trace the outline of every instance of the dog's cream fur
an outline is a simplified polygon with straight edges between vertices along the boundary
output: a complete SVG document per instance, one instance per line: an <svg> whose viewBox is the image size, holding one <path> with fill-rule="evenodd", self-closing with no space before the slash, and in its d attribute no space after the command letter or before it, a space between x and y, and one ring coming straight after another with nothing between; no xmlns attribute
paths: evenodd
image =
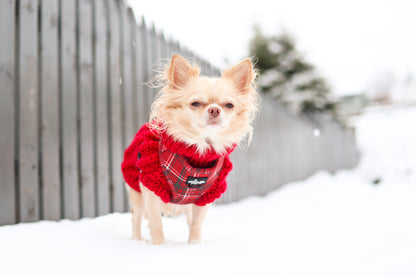
<svg viewBox="0 0 416 277"><path fill-rule="evenodd" d="M202 153L211 147L218 153L222 153L234 144L239 143L248 135L250 141L252 131L251 124L257 110L258 96L254 84L256 73L249 59L244 60L228 70L224 71L221 78L211 78L199 76L200 71L198 67L190 64L182 57L178 55L174 55L169 66L159 78L162 87L156 101L152 104L151 122L162 122L166 132L176 140L195 146ZM210 205L201 206L193 205L182 205L166 204L157 196L140 183L141 193L129 188L129 196L132 208L132 224L133 238L142 240L141 223L144 214L148 219L152 244L162 244L164 240L161 216L162 212L175 214L182 213L186 215L189 228L189 243L196 243L201 241L201 227ZM154 123L153 128L160 130L161 125ZM214 117L211 112L213 108L216 112Z"/></svg>

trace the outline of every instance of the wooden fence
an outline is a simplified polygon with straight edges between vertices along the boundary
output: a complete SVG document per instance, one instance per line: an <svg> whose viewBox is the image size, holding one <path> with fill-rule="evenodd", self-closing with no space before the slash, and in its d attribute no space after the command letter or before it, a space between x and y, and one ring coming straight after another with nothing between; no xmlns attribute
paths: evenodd
<svg viewBox="0 0 416 277"><path fill-rule="evenodd" d="M155 92L141 84L151 77L153 64L162 58L166 58L175 52L195 59L207 74L215 74L216 70L207 63L173 41L168 41L153 28L148 28L143 20L138 26L131 10L120 1L112 0L0 0L0 131L0 177L0 224L35 221L40 219L55 220L63 218L76 219L83 217L91 217L108 213L127 211L128 204L120 170L123 151L138 129L148 117L150 104Z"/></svg>
<svg viewBox="0 0 416 277"><path fill-rule="evenodd" d="M218 71L203 60L173 41L167 40L153 28L148 28L143 20L137 24L132 12L119 0L5 0L0 3L0 225L41 220L77 219L83 217L92 217L113 212L124 212L128 210L128 203L120 168L123 152L137 130L147 119L155 91L143 85L152 75L154 64L162 58L170 57L173 52L192 58L202 66L202 71L207 75L219 75ZM248 152L239 151L234 154L235 170L230 177L229 190L221 202L229 202L253 194L262 194L288 181L304 177L317 169L333 169L353 166L357 160L354 137L337 125L327 120L324 126L331 124L332 128L319 126L325 135L318 140L308 133L315 124L289 115L281 108L266 101L257 124L253 144ZM338 152L320 155L336 148Z"/></svg>

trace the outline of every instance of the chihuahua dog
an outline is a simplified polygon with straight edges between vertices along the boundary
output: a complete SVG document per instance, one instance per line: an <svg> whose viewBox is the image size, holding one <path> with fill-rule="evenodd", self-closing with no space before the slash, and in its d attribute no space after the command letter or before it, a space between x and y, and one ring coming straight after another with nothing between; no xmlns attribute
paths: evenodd
<svg viewBox="0 0 416 277"><path fill-rule="evenodd" d="M161 215L163 211L180 211L186 214L189 227L189 243L201 242L201 227L210 204L224 193L226 186L226 177L232 168L229 155L246 137L249 144L253 132L252 123L258 108L258 94L255 88L256 71L254 70L250 59L245 59L233 67L223 72L220 78L212 78L201 76L198 66L191 64L179 55L174 55L166 69L158 78L161 88L155 101L152 105L150 120L138 132L130 145L125 151L122 169L129 191L129 197L132 208L132 224L133 238L142 240L141 222L144 215L148 218L152 244L162 244L164 240Z"/></svg>

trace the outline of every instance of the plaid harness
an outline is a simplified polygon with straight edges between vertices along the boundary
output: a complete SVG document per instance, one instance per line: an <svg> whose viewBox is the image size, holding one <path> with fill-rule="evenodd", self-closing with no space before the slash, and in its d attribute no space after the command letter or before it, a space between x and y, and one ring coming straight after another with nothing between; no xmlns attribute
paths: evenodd
<svg viewBox="0 0 416 277"><path fill-rule="evenodd" d="M171 152L160 140L159 145L159 155L161 168L170 188L172 195L171 203L180 204L187 204L194 203L199 198L214 184L223 165L224 159L223 157L216 160L213 163L209 168L198 168L192 167L184 156Z"/></svg>

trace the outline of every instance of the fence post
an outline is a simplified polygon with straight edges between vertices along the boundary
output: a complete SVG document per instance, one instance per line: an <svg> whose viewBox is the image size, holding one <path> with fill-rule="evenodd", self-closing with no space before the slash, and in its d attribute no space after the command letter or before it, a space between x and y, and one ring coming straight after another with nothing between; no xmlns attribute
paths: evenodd
<svg viewBox="0 0 416 277"><path fill-rule="evenodd" d="M16 201L15 186L15 148L16 146L15 135L17 123L17 118L15 112L15 100L17 95L15 67L15 36L16 32L15 19L15 14L16 4L14 0L12 1L0 1L0 17L2 20L2 24L0 24L0 82L2 91L0 94L0 128L1 132L0 137L0 174L1 178L0 191L0 225L16 223L15 205L17 205Z"/></svg>
<svg viewBox="0 0 416 277"><path fill-rule="evenodd" d="M148 71L146 82L147 82L152 78L153 72L153 67L156 62L158 59L158 46L156 38L156 33L154 24L152 24L152 26L148 29L147 30L148 35L147 38L147 54L148 58L146 66L147 73ZM154 88L148 87L147 92L147 107L148 112L147 113L146 118L149 118L151 110L150 108L153 102L154 97L156 93Z"/></svg>
<svg viewBox="0 0 416 277"><path fill-rule="evenodd" d="M144 17L142 18L141 31L142 59L142 78L144 84L149 81L150 77L149 73L152 71L148 69L151 62L151 53L149 48L151 47L149 43L150 39L149 31L148 31ZM143 107L142 113L142 117L144 120L144 122L148 121L150 113L150 108L149 104L150 100L150 89L147 85L143 85L142 96L142 109Z"/></svg>
<svg viewBox="0 0 416 277"><path fill-rule="evenodd" d="M79 154L78 150L77 105L77 85L78 81L76 61L77 57L76 42L76 0L66 0L60 2L60 16L61 20L60 25L60 72L61 80L60 85L62 117L61 122L62 155L61 160L62 168L63 218L76 219L80 218L80 208L78 156Z"/></svg>
<svg viewBox="0 0 416 277"><path fill-rule="evenodd" d="M169 53L168 44L163 33L162 32L159 36L160 46L160 57L164 59L169 58Z"/></svg>
<svg viewBox="0 0 416 277"><path fill-rule="evenodd" d="M41 50L40 63L41 67L40 89L39 93L40 97L41 116L40 141L41 180L42 184L41 210L42 218L49 220L57 220L61 218L60 166L59 153L59 89L58 85L59 77L58 65L59 67L58 52L58 19L59 15L58 6L58 2L54 0L42 0L41 11L41 30L40 34L41 38Z"/></svg>
<svg viewBox="0 0 416 277"><path fill-rule="evenodd" d="M144 47L143 44L144 30L143 26L136 25L134 21L135 26L136 40L135 39L136 65L136 82L135 86L137 87L136 104L137 112L137 116L138 122L137 120L136 131L145 123L146 119L143 112L145 103L144 98L144 65L143 67L144 61L143 62L144 57L143 52Z"/></svg>
<svg viewBox="0 0 416 277"><path fill-rule="evenodd" d="M109 51L110 61L110 66L109 79L111 84L110 91L111 118L109 131L111 139L110 169L111 173L112 208L112 212L123 212L125 202L123 182L120 167L122 160L123 153L122 128L122 109L121 86L122 79L121 72L121 64L120 49L121 45L120 38L120 11L119 2L116 0L109 0L109 5L110 47Z"/></svg>
<svg viewBox="0 0 416 277"><path fill-rule="evenodd" d="M39 68L38 55L38 1L32 0L22 0L19 4L19 58L19 75L18 79L19 85L19 123L18 121L19 135L18 157L19 167L20 221L24 222L32 222L40 219L39 208L40 204L39 195L39 143L39 93L38 72Z"/></svg>
<svg viewBox="0 0 416 277"><path fill-rule="evenodd" d="M131 84L132 98L131 102L132 110L132 123L133 125L129 128L132 128L132 131L133 137L138 129L139 119L137 101L138 103L138 88L139 90L138 81L138 68L137 45L137 31L136 33L137 27L136 20L133 13L132 9L129 7L127 10L127 20L126 22L129 34L131 39L130 43L131 59ZM128 138L128 142L132 141L132 137Z"/></svg>
<svg viewBox="0 0 416 277"><path fill-rule="evenodd" d="M79 83L79 95L80 113L79 117L80 127L80 162L81 178L80 182L81 188L81 211L83 217L94 217L96 213L95 188L94 163L94 111L93 90L92 37L93 33L92 26L92 0L79 0L78 19L79 29L78 33L79 39L79 61L78 65Z"/></svg>
<svg viewBox="0 0 416 277"><path fill-rule="evenodd" d="M133 78L132 74L133 60L133 52L132 35L130 29L130 18L126 7L122 4L120 4L121 44L120 52L121 56L122 68L121 72L122 76L122 85L121 83L123 97L122 110L123 141L123 150L127 148L135 134L133 114L134 114L133 87ZM128 211L127 191L123 189L125 194L124 199L124 211Z"/></svg>
<svg viewBox="0 0 416 277"><path fill-rule="evenodd" d="M111 211L110 181L109 164L109 144L108 129L109 121L108 100L107 96L108 86L107 75L109 70L107 61L108 47L108 21L107 14L108 4L106 0L96 0L94 3L94 38L93 42L94 50L94 86L95 98L94 102L96 106L95 111L96 124L95 143L96 184L97 202L97 211L98 215L104 215Z"/></svg>

